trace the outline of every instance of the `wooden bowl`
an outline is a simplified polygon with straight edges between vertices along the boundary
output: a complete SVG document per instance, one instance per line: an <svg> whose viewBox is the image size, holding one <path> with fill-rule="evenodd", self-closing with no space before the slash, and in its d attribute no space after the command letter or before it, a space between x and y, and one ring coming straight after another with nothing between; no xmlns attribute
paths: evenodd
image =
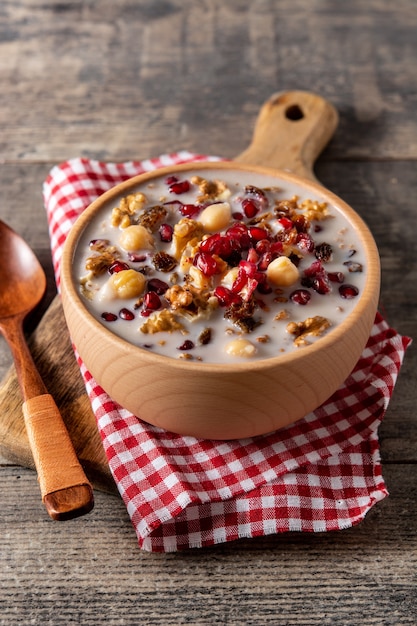
<svg viewBox="0 0 417 626"><path fill-rule="evenodd" d="M203 163L167 168L135 177L112 189L96 200L80 217L72 229L64 248L61 269L61 283L63 307L72 340L89 371L112 399L148 423L183 435L222 440L249 437L270 432L296 421L318 407L334 393L352 371L366 345L375 317L379 295L380 271L378 252L373 238L364 222L347 204L313 180L312 167L315 158L330 138L337 123L337 116L330 104L314 95L303 92L292 92L275 96L264 105L259 116L251 146L233 162ZM157 177L198 170L202 168L261 172L277 179L277 185L295 185L312 197L323 198L344 214L358 232L365 253L366 275L365 287L352 313L328 334L306 348L263 360L222 365L173 359L152 353L123 340L101 325L87 310L78 293L73 275L73 261L79 239L90 220L116 197L127 194L136 187ZM275 168L277 164L301 172L302 176Z"/></svg>

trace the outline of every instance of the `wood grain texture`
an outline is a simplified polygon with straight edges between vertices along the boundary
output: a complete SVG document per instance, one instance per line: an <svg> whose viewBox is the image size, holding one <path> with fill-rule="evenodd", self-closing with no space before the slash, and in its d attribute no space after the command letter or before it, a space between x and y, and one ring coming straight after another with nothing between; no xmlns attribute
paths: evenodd
<svg viewBox="0 0 417 626"><path fill-rule="evenodd" d="M214 548L162 555L143 553L137 549L135 535L124 507L117 498L98 493L95 510L89 516L75 520L66 526L63 537L62 528L39 515L40 504L35 494L35 477L27 470L10 468L0 473L3 536L0 581L4 603L0 613L0 624L27 624L28 617L36 624L48 626L90 625L105 624L109 626L137 624L175 626L179 624L243 626L247 625L356 626L415 626L415 574L417 563L412 536L416 513L416 502L412 495L417 487L416 475L406 466L387 467L387 480L392 495L373 509L359 526L340 533L310 535L291 533L222 545ZM17 519L15 513L15 500L7 486L11 483L25 506Z"/></svg>
<svg viewBox="0 0 417 626"><path fill-rule="evenodd" d="M386 1L234 0L165 0L157 3L151 0L5 0L0 9L0 216L33 247L48 276L47 296L25 327L29 336L56 295L41 191L42 181L55 163L77 156L111 160L142 159L180 148L232 157L247 147L259 107L272 93L289 89L311 90L324 96L337 108L341 120L336 135L316 165L318 179L354 207L369 224L379 247L382 265L381 309L391 324L402 333L417 337L416 190L417 124L416 30L417 14L415 0ZM140 552L126 511L119 497L97 491L95 510L88 516L58 526L43 512L35 473L1 457L5 465L0 468L0 625L123 625L152 624L315 626L412 626L417 622L416 563L417 356L415 344L408 351L394 395L380 431L383 469L391 496L373 508L362 524L345 532L310 536L293 534L243 541L185 554L151 555ZM2 397L1 414L17 408L18 392L9 379L7 398ZM59 371L69 363L44 361L44 374L58 387ZM0 336L0 380L7 374L12 360L4 340ZM89 407L79 407L92 417L84 445L102 447ZM62 313L55 301L45 317ZM84 468L95 477L97 468Z"/></svg>

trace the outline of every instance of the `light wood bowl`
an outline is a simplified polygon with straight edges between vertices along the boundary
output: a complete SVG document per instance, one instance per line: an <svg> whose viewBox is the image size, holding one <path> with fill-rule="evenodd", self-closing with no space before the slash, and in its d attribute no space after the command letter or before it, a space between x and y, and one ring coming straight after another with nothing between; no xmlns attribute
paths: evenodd
<svg viewBox="0 0 417 626"><path fill-rule="evenodd" d="M316 181L312 172L314 161L331 137L337 125L337 113L328 102L308 92L289 92L271 97L261 110L250 147L232 162L208 163L172 167L135 177L114 188L95 201L78 219L66 242L62 256L61 281L63 307L72 340L89 371L112 399L148 423L184 435L221 440L250 437L271 432L296 421L318 407L334 393L352 371L366 345L376 314L379 295L380 269L378 252L373 238L364 222L353 209L332 193L326 190ZM102 326L85 308L74 283L72 269L77 243L88 222L113 198L157 177L200 168L257 171L276 177L278 186L282 182L298 185L312 197L323 197L343 213L359 233L365 253L367 273L363 292L354 310L343 322L315 343L303 349L264 360L224 365L192 362L160 356L130 344Z"/></svg>

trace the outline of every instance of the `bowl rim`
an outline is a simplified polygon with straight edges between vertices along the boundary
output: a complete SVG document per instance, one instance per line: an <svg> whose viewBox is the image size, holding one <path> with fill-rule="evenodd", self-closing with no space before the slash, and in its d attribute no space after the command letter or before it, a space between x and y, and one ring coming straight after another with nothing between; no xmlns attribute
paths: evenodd
<svg viewBox="0 0 417 626"><path fill-rule="evenodd" d="M171 165L141 173L113 186L98 197L84 209L71 228L64 244L60 264L60 288L66 317L66 300L70 300L84 318L91 331L101 333L109 343L129 354L140 355L147 362L167 366L169 364L187 371L197 369L195 360L179 359L149 351L122 338L100 323L87 308L74 284L72 264L80 238L91 219L109 202L120 195L125 195L134 188L147 183L153 179L166 177L179 172L194 172L198 170L236 170L256 173L279 179L295 185L315 195L323 196L325 201L334 206L351 222L361 240L367 265L365 282L362 292L356 305L349 315L328 333L317 341L300 349L270 357L239 362L197 362L198 369L202 372L218 372L219 367L227 367L228 372L243 372L269 369L278 365L283 366L289 363L293 364L304 358L306 353L310 355L333 345L341 339L352 324L352 315L357 321L373 301L376 314L380 285L380 260L377 245L369 228L361 216L341 198L318 182L304 178L289 171L249 164L231 160L220 161L201 161Z"/></svg>

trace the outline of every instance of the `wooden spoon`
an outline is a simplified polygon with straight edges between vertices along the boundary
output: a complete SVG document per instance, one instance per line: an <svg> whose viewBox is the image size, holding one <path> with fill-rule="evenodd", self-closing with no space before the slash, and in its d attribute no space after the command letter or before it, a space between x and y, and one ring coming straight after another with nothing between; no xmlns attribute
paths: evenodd
<svg viewBox="0 0 417 626"><path fill-rule="evenodd" d="M11 349L23 398L23 412L30 445L38 475L43 502L50 516L56 520L66 520L88 513L94 507L93 494L91 486L78 460L67 430L54 400L48 392L29 351L23 331L23 322L28 313L39 303L45 291L46 279L43 269L33 252L23 239L4 223L0 219L0 329Z"/></svg>

